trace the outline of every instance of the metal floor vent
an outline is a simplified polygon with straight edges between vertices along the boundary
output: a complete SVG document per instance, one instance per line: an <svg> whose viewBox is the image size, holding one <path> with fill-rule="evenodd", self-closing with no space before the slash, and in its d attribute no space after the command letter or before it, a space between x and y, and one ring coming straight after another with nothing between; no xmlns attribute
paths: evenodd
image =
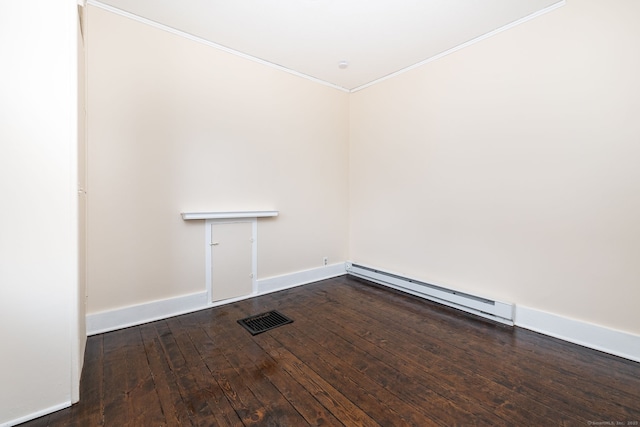
<svg viewBox="0 0 640 427"><path fill-rule="evenodd" d="M286 324L292 323L293 320L276 311L272 311L263 313L245 318L237 321L239 324L249 331L252 335L256 335Z"/></svg>

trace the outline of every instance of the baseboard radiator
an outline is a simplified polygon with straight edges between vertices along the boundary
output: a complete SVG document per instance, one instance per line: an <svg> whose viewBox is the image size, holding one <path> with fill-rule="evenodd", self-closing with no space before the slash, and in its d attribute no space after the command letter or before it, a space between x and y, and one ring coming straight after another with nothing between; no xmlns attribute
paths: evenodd
<svg viewBox="0 0 640 427"><path fill-rule="evenodd" d="M347 263L346 269L348 274L418 296L448 306L492 320L505 324L513 326L513 304L499 302L420 281L361 265Z"/></svg>

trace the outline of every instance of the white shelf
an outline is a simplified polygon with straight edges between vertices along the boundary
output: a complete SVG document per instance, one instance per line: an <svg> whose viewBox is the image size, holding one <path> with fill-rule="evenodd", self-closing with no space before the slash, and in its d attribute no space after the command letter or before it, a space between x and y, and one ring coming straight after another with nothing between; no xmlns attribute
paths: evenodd
<svg viewBox="0 0 640 427"><path fill-rule="evenodd" d="M251 218L274 217L279 215L279 211L237 211L233 212L185 212L181 213L183 220L192 220L215 219L223 219L246 218Z"/></svg>

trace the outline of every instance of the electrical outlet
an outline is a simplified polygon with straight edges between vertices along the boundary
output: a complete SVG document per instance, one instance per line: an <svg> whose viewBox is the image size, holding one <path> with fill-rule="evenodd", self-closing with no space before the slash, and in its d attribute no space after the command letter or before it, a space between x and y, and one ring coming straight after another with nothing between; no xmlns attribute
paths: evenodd
<svg viewBox="0 0 640 427"><path fill-rule="evenodd" d="M323 257L323 265L326 266L328 265L328 257Z"/></svg>

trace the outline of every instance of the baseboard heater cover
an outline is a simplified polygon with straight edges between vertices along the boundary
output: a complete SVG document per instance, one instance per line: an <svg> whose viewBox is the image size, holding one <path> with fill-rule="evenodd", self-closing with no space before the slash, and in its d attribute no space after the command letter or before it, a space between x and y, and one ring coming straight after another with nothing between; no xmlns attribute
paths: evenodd
<svg viewBox="0 0 640 427"><path fill-rule="evenodd" d="M435 285L365 266L347 263L347 273L351 275L406 292L429 300L508 325L514 326L513 304L499 302Z"/></svg>

